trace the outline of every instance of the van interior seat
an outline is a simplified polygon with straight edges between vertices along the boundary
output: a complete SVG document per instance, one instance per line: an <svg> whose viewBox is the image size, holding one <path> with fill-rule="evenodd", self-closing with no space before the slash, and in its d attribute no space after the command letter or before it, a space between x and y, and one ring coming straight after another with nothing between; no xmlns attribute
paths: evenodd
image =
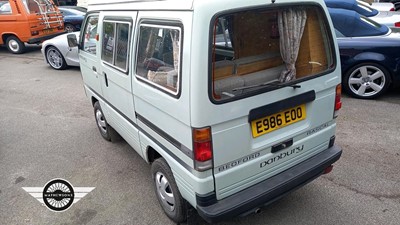
<svg viewBox="0 0 400 225"><path fill-rule="evenodd" d="M283 60L281 57L280 52L268 52L268 53L257 55L240 58L234 60L234 61L236 68L236 74L239 75L244 75L258 71L275 67L279 66L283 64Z"/></svg>
<svg viewBox="0 0 400 225"><path fill-rule="evenodd" d="M231 89L238 88L248 86L255 85L277 81L281 73L285 68L284 64L280 64L282 65L263 70L244 75L234 75L221 79L214 81L214 93L220 96L227 95L223 93L235 94Z"/></svg>
<svg viewBox="0 0 400 225"><path fill-rule="evenodd" d="M281 73L284 69L284 63L279 52L268 52L268 53L240 58L232 60L222 60L214 63L214 91L216 95L222 96L227 94L234 94L231 89L277 81Z"/></svg>

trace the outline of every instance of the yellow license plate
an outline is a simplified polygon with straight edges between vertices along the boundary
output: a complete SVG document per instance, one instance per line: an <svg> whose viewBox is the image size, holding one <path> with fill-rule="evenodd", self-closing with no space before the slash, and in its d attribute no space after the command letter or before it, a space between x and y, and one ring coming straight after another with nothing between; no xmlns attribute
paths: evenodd
<svg viewBox="0 0 400 225"><path fill-rule="evenodd" d="M44 35L45 34L48 34L53 32L53 29L47 29L43 30Z"/></svg>
<svg viewBox="0 0 400 225"><path fill-rule="evenodd" d="M283 111L275 114L258 119L251 122L252 134L254 138L273 131L302 120L306 118L306 111L304 103L303 105L297 106Z"/></svg>

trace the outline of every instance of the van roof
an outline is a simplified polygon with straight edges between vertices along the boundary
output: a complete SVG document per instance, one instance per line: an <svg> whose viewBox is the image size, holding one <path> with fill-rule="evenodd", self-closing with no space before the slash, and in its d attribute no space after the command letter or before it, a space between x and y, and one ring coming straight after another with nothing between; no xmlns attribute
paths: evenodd
<svg viewBox="0 0 400 225"><path fill-rule="evenodd" d="M321 0L299 0L295 1L291 0L246 0L248 1L240 0L89 0L88 5L88 11L103 10L178 10L191 11L197 8L201 8L200 12L201 11L207 11L211 13L216 10L217 11L225 9L229 6L229 8L247 7L261 5L288 3L319 3L321 6L326 4Z"/></svg>
<svg viewBox="0 0 400 225"><path fill-rule="evenodd" d="M149 9L162 10L169 10L173 9L178 10L193 10L193 0L117 0L113 1L109 0L89 0L88 5L89 10L95 10L104 9L105 5L107 10L113 10L127 9L144 10Z"/></svg>

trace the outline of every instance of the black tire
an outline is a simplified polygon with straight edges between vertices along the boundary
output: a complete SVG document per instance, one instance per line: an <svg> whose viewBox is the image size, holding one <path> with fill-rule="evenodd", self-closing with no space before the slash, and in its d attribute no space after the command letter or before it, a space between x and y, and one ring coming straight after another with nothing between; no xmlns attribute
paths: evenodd
<svg viewBox="0 0 400 225"><path fill-rule="evenodd" d="M25 44L19 40L19 38L15 36L10 36L6 39L6 43L7 48L11 53L16 54L21 54L25 52L26 48L25 49Z"/></svg>
<svg viewBox="0 0 400 225"><path fill-rule="evenodd" d="M65 60L63 56L59 50L55 47L54 46L50 46L46 48L45 53L46 60L51 67L57 70L63 70L67 68L67 65Z"/></svg>
<svg viewBox="0 0 400 225"><path fill-rule="evenodd" d="M372 62L358 64L347 71L342 81L343 88L347 93L356 98L365 99L371 99L379 97L387 91L390 85L391 81L391 77L387 69L380 65Z"/></svg>
<svg viewBox="0 0 400 225"><path fill-rule="evenodd" d="M76 31L76 28L71 24L65 24L64 26L64 30L68 32L72 32Z"/></svg>
<svg viewBox="0 0 400 225"><path fill-rule="evenodd" d="M101 135L105 140L115 142L120 140L120 136L119 135L107 122L103 112L98 101L94 103L94 114L96 122L96 124L99 130Z"/></svg>
<svg viewBox="0 0 400 225"><path fill-rule="evenodd" d="M181 223L187 221L187 208L186 201L182 197L179 191L174 178L171 170L164 158L159 158L153 162L151 169L152 176L154 184L155 193L160 204L163 209L164 213L172 220L177 223ZM167 200L164 196L164 194L172 195L171 199L174 199L174 201ZM162 184L165 184L164 188Z"/></svg>

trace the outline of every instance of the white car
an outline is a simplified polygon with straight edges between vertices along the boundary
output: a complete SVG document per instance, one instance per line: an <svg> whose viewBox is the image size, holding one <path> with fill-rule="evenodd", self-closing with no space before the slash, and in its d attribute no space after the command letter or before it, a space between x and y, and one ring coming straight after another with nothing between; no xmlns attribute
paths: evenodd
<svg viewBox="0 0 400 225"><path fill-rule="evenodd" d="M71 34L75 34L79 41L79 36L80 32L74 32L72 33L66 33L45 41L42 44L42 48L41 50L46 62L53 68L57 70L61 70L65 69L69 66L79 66L79 62L78 49L77 47L69 48L67 40L67 35Z"/></svg>
<svg viewBox="0 0 400 225"><path fill-rule="evenodd" d="M379 11L394 11L394 4L389 2L375 2L371 3L370 7L375 9Z"/></svg>

